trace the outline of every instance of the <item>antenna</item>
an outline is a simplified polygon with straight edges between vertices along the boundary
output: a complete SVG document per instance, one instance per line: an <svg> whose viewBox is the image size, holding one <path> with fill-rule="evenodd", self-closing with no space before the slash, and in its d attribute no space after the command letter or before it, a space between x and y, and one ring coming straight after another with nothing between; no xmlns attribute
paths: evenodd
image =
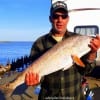
<svg viewBox="0 0 100 100"><path fill-rule="evenodd" d="M82 11L93 10L100 10L100 8L79 8L77 9L71 9L67 11L72 12Z"/></svg>

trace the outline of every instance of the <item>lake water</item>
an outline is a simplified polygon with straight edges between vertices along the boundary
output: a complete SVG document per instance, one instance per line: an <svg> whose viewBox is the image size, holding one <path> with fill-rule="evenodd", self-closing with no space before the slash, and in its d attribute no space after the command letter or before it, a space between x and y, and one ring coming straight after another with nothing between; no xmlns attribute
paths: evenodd
<svg viewBox="0 0 100 100"><path fill-rule="evenodd" d="M13 59L17 60L16 59L26 55L29 55L30 53L31 47L33 43L34 42L0 42L0 64L1 64L5 65L9 59L10 63Z"/></svg>

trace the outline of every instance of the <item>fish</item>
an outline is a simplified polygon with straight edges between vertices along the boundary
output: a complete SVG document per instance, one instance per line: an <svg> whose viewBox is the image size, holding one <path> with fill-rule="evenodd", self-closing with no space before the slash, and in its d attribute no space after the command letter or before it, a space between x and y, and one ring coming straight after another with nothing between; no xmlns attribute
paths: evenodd
<svg viewBox="0 0 100 100"><path fill-rule="evenodd" d="M39 77L39 83L41 79L41 78L46 75L48 75L54 72L61 70L67 70L75 63L83 67L85 67L84 63L79 59L86 54L90 51L91 51L91 48L89 46L90 42L93 37L84 35L74 34L76 35L73 35L64 40L60 42L59 42L50 49L37 59L24 70L13 82L0 86L0 90L4 92L3 93L9 94L9 96L11 95L13 90L17 87L25 82L25 77L26 73L30 72L30 71L34 73L38 73Z"/></svg>

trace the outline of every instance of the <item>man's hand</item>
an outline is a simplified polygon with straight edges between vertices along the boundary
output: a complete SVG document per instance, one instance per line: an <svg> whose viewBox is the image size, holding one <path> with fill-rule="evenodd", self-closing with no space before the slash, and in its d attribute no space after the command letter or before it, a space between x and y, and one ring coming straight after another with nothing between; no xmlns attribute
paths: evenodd
<svg viewBox="0 0 100 100"><path fill-rule="evenodd" d="M97 51L100 47L100 36L98 35L90 41L90 45L89 46L91 49L90 53L88 55L88 60L90 61L94 61L95 60Z"/></svg>
<svg viewBox="0 0 100 100"><path fill-rule="evenodd" d="M91 48L91 52L97 52L97 51L100 47L100 36L98 35L90 41L90 45L89 45Z"/></svg>
<svg viewBox="0 0 100 100"><path fill-rule="evenodd" d="M30 86L37 85L39 82L39 75L36 73L35 73L30 72L26 74L25 79L25 83Z"/></svg>

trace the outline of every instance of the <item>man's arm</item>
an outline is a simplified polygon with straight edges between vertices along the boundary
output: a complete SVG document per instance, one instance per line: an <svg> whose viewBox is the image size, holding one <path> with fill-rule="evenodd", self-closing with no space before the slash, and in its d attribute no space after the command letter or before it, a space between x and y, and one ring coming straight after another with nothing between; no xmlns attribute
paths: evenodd
<svg viewBox="0 0 100 100"><path fill-rule="evenodd" d="M87 74L91 72L96 65L96 61L95 60L97 56L97 51L100 47L100 36L97 35L96 37L91 40L89 46L91 49L91 50L84 58L83 56L83 60L86 66L84 70L85 74Z"/></svg>

